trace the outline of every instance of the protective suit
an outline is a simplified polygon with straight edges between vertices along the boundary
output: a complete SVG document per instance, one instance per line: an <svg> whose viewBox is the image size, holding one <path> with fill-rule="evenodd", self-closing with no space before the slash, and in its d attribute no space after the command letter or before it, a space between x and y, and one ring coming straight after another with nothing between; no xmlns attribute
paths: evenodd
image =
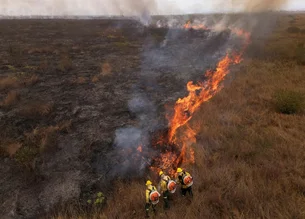
<svg viewBox="0 0 305 219"><path fill-rule="evenodd" d="M189 193L192 198L193 196L192 187L193 183L193 179L191 175L187 172L183 170L180 168L178 168L177 171L177 175L176 182L181 184L181 192L182 196L185 196L187 192Z"/></svg>
<svg viewBox="0 0 305 219"><path fill-rule="evenodd" d="M155 206L159 201L160 194L157 190L155 186L153 186L151 181L149 179L146 183L147 188L146 189L146 203L145 205L146 217L149 217L149 211L151 207L153 211L155 213L156 211Z"/></svg>

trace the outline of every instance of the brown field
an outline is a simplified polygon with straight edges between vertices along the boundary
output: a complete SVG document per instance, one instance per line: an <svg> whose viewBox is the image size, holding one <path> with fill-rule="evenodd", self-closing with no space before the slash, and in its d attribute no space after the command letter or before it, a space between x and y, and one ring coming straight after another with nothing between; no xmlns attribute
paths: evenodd
<svg viewBox="0 0 305 219"><path fill-rule="evenodd" d="M146 123L157 121L162 130L166 125L164 106L175 102L178 98L186 95L185 85L188 80L199 80L204 71L215 66L217 60L210 60L209 55L221 50L225 34L219 36L207 46L203 43L204 31L188 31L177 38L173 36L164 50L160 46L169 31L163 28L143 27L136 22L125 20L0 20L1 37L0 116L0 212L1 218L52 218L56 219L77 218L145 218L145 182L148 176L157 184L156 178L148 172L130 177L123 175L112 177L112 173L124 165L111 153L116 129L130 125L137 126L138 118L128 107L128 102L134 93L146 94L153 103L157 113L147 119ZM193 199L180 197L179 190L171 197L171 210L163 210L163 200L157 206L157 214L150 218L296 218L305 218L305 113L304 109L305 85L305 14L281 14L271 34L254 36L241 64L233 67L224 84L224 88L209 101L202 104L190 122L197 130L195 149L195 164L185 167L194 176ZM93 207L86 201L95 197L98 192L102 192L106 199ZM107 182L107 177L111 178L111 183Z"/></svg>

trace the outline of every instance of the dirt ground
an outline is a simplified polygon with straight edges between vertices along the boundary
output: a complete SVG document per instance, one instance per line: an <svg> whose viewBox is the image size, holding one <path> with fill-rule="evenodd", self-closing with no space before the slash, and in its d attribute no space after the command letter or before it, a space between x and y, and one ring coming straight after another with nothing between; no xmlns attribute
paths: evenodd
<svg viewBox="0 0 305 219"><path fill-rule="evenodd" d="M217 62L224 56L227 49L240 46L240 42L232 39L229 30L212 33L206 30L187 30L162 27L145 27L136 21L123 19L117 20L93 19L95 20L0 20L1 37L0 84L0 125L1 131L0 138L0 201L2 218L34 218L51 210L57 205L68 201L79 200L83 204L94 193L101 191L107 196L115 195L118 191L113 187L112 180L119 178L141 178L147 176L146 169L139 167L139 163L129 163L133 156L129 152L123 155L117 152L115 141L118 129L126 127L131 127L145 130L152 133L167 127L166 115L168 106L172 107L177 99L186 95L185 84L191 80L204 80L203 72L216 66ZM241 67L242 71L253 64L249 64L250 59L261 61L268 55L274 59L280 58L291 59L287 53L270 49L264 53L258 50L266 45L259 42L267 40L259 33L247 55L246 64ZM199 142L210 142L206 145L216 145L211 139L217 139L215 132L210 135L199 134ZM212 207L216 211L221 211L222 202L215 197L215 203ZM119 213L113 214L108 208L107 212L115 218L121 218ZM228 84L232 82L239 69L235 70ZM203 184L198 190L207 189ZM128 206L123 206L121 212L125 211ZM215 162L218 158L214 157L211 162ZM119 182L116 188L123 187ZM127 161L128 169L123 167ZM202 132L209 133L204 127ZM127 141L133 136L126 136ZM241 214L236 210L236 215Z"/></svg>

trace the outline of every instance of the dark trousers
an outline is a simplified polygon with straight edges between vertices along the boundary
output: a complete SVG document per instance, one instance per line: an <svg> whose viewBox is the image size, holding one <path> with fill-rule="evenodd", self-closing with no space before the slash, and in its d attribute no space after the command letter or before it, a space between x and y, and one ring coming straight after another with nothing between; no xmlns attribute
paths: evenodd
<svg viewBox="0 0 305 219"><path fill-rule="evenodd" d="M146 203L145 205L146 217L150 216L149 215L150 206L151 207L152 207L153 212L155 212L156 211L155 207L156 206L151 203Z"/></svg>
<svg viewBox="0 0 305 219"><path fill-rule="evenodd" d="M169 209L170 207L169 202L168 198L169 200L169 194L170 192L169 191L165 191L163 194L164 205L164 209Z"/></svg>
<svg viewBox="0 0 305 219"><path fill-rule="evenodd" d="M185 196L187 192L189 193L192 198L193 196L192 187L191 186L187 188L181 188L181 192L182 196Z"/></svg>

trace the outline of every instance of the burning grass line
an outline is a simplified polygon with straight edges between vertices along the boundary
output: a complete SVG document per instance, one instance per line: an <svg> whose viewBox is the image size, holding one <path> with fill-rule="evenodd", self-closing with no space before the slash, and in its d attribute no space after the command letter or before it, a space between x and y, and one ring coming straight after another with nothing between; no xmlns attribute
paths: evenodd
<svg viewBox="0 0 305 219"><path fill-rule="evenodd" d="M215 70L208 70L205 74L207 81L194 83L192 80L187 83L187 89L189 93L186 97L178 99L174 107L174 113L172 117L167 116L169 123L169 130L167 144L172 145L175 150L163 152L160 157L155 158L155 164L160 166L171 174L174 174L174 169L183 163L183 165L195 163L194 151L191 145L196 143L196 131L192 129L188 123L192 118L194 114L203 103L208 101L218 93L223 87L222 83L230 72L229 68L233 65L238 64L242 61L242 57L247 47L250 43L250 33L244 31L236 28L230 29L232 33L243 38L244 42L239 52L226 53L226 56L219 61ZM193 26L189 21L184 27L186 29L209 29L203 25L197 25ZM153 164L150 169L153 170L159 170L161 169ZM183 125L187 127L181 131L178 136L178 129L182 129ZM162 138L159 142L164 142ZM176 151L179 151L178 155Z"/></svg>

